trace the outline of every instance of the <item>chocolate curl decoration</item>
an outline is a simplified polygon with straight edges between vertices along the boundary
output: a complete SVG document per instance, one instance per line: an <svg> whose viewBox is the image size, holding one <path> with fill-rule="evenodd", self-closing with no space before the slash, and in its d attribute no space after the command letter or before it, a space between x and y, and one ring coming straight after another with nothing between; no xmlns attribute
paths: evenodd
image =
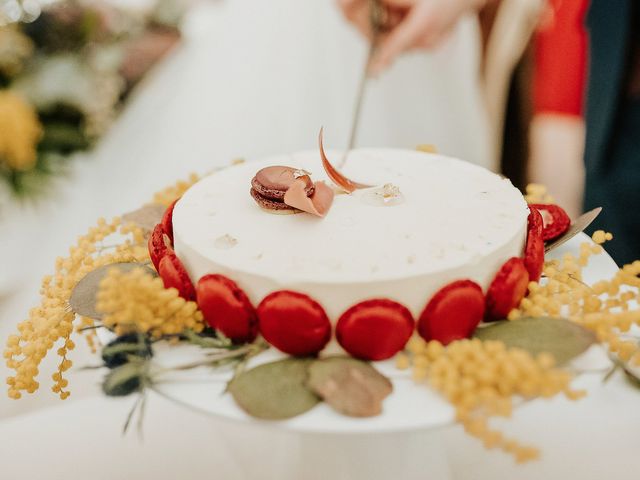
<svg viewBox="0 0 640 480"><path fill-rule="evenodd" d="M358 189L369 188L373 186L356 182L349 179L340 173L329 161L324 150L323 143L323 128L321 128L319 135L319 148L323 166L329 178L338 186L348 193L352 193Z"/></svg>
<svg viewBox="0 0 640 480"><path fill-rule="evenodd" d="M314 183L315 190L312 196L308 198L306 188L307 185L303 177L298 177L287 190L284 197L284 203L290 206L311 214L321 217L325 216L329 210L332 204L334 196L334 191L322 181Z"/></svg>

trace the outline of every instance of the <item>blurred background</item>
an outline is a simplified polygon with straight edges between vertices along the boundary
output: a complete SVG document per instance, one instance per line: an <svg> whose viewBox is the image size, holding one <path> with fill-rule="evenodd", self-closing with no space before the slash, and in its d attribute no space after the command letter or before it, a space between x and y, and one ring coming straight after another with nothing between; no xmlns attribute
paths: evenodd
<svg viewBox="0 0 640 480"><path fill-rule="evenodd" d="M359 79L365 63L367 43L346 21L333 0L142 0L80 1L0 0L0 338L4 339L37 301L40 278L51 271L54 263L100 216L111 217L134 209L149 200L154 192L194 172L204 173L237 159L314 148L318 130L323 124L327 146L345 148ZM574 216L582 210L584 130L583 110L586 69L585 0L501 0L463 18L436 49L405 55L390 69L373 80L367 94L357 145L411 148L427 143L443 153L504 173L521 189L530 181L545 183L559 202ZM58 398L45 392L15 403L0 394L0 420L55 403ZM96 392L91 373L75 372L73 400ZM90 363L89 356L78 347L76 365ZM7 376L5 366L0 364L0 377Z"/></svg>

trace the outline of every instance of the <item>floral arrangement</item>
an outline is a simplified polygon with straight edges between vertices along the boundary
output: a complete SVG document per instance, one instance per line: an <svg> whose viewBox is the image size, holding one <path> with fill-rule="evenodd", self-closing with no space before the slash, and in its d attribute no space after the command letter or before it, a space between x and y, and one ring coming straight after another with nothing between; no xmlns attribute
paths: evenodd
<svg viewBox="0 0 640 480"><path fill-rule="evenodd" d="M47 179L63 172L70 156L75 152L90 148L108 129L127 99L132 89L144 76L179 40L180 33L177 27L183 8L174 0L158 0L147 10L128 10L104 2L69 0L49 3L41 10L38 1L7 0L0 5L0 188L17 197L31 196L43 190Z"/></svg>
<svg viewBox="0 0 640 480"><path fill-rule="evenodd" d="M492 416L509 417L518 401L562 395L575 401L585 394L570 387L575 373L567 364L594 344L603 344L613 361L613 368L622 368L638 384L632 369L640 363L640 348L629 332L640 324L640 311L633 308L640 295L640 261L623 267L612 278L587 286L581 275L591 256L603 253L602 245L613 236L600 230L581 246L579 255L567 254L560 260L544 260L545 248L582 230L580 221L571 222L561 208L553 204L542 187L531 186L526 197L530 204L527 241L523 258L512 258L503 265L486 293L470 280L455 281L436 293L402 342L390 349L377 336L363 344L353 340L350 326L364 310L347 311L336 327L337 340L351 356L317 356L333 332L315 328L323 311L303 294L269 295L255 310L236 283L220 275L207 275L194 286L173 249L172 211L176 201L199 177L194 175L156 194L150 204L109 222L102 219L70 249L68 257L57 259L54 274L43 279L41 304L30 311L28 319L18 325L18 333L9 337L3 357L15 374L7 379L9 397L17 399L38 389L39 363L53 349L61 358L50 389L63 400L70 395L65 374L73 364L69 356L75 345L72 334L83 334L95 352L100 351L104 394L112 396L139 395L124 428L138 409L142 415L147 391L155 389L167 372L153 361L159 350L189 344L206 352L202 360L170 368L184 370L204 366L216 369L231 369L226 391L244 411L260 419L277 420L298 416L324 401L340 414L363 417L381 414L384 400L393 390L392 384L370 361L394 358L397 370L410 370L414 381L438 392L454 406L457 421L488 448L499 448L522 463L539 457L538 449L508 438L488 424ZM279 302L296 302L317 335L285 329L287 318L275 318ZM290 356L250 368L248 362L272 347ZM376 312L384 311L390 321L407 322L403 312L379 300ZM103 346L95 334L98 328L109 330L111 340Z"/></svg>

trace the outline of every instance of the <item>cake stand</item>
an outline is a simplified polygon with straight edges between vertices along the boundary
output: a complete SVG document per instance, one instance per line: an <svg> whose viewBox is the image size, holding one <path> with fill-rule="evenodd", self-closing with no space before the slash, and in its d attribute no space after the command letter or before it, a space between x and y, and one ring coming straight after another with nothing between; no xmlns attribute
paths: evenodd
<svg viewBox="0 0 640 480"><path fill-rule="evenodd" d="M454 411L437 393L412 381L408 372L402 372L395 369L392 361L376 363L376 367L393 380L394 392L384 402L384 412L379 416L366 419L354 419L337 414L325 404L320 404L305 414L290 420L278 422L261 421L250 417L237 407L230 395L224 393L225 386L231 375L229 371L194 370L177 374L158 386L156 394L169 398L178 403L206 414L220 427L218 432L225 432L231 449L238 457L238 463L258 470L246 476L250 478L362 480L415 479L445 480L450 478L447 456L442 438L442 428L453 424ZM251 435L261 435L274 441L265 441L263 454L288 456L282 463L288 465L287 472L264 472L256 462L256 452L243 448L243 440ZM617 270L616 263L604 253L593 257L589 266L583 273L587 283L613 275ZM193 347L185 346L162 350L157 357L158 362L167 366L186 364L195 352ZM581 369L585 370L606 368L608 360L602 349L596 346L579 359ZM587 235L582 234L550 254L551 258L560 258L565 252L577 252L581 242L588 241ZM278 440L283 434L296 437L287 448L295 451L282 452L282 447L278 448ZM269 351L255 358L256 364L273 360L281 356L276 352Z"/></svg>

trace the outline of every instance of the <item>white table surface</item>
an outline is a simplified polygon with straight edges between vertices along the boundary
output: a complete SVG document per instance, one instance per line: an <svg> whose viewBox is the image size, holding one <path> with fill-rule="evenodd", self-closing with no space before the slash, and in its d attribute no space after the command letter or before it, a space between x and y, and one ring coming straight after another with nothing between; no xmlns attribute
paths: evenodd
<svg viewBox="0 0 640 480"><path fill-rule="evenodd" d="M0 479L93 479L97 480L130 479L173 480L178 478L244 480L291 478L289 470L299 456L300 438L295 434L273 429L256 429L246 425L231 424L187 410L154 395L148 405L143 440L138 439L134 431L125 437L121 437L121 426L133 399L113 400L101 397L90 397L0 422ZM638 478L640 458L637 454L640 422L639 391L630 391L621 376L615 376L604 388L596 387L586 399L571 404L565 401L535 402L519 409L511 420L501 425L508 433L542 447L543 457L541 461L521 466L515 465L512 459L500 453L485 451L478 442L470 438L457 426L444 429L441 434L453 480L511 479L516 480L565 479L599 480L603 479L630 480ZM412 455L425 455L418 441L411 449Z"/></svg>

